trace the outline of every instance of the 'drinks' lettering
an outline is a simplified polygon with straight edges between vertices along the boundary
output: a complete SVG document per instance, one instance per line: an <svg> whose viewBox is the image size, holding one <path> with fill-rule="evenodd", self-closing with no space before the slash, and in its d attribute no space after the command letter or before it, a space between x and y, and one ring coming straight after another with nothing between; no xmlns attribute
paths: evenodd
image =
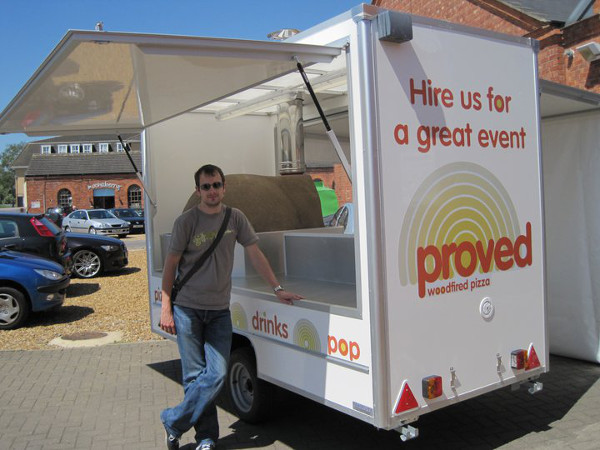
<svg viewBox="0 0 600 450"><path fill-rule="evenodd" d="M457 245L456 243L444 244L440 249L433 245L417 248L417 257L418 293L422 299L426 293L426 283L432 283L440 279L450 279L450 261L454 261L454 268L459 275L465 278L471 276L475 271L479 263L483 272L486 273L490 271L493 261L497 269L503 271L508 270L514 266L520 267L531 266L532 259L531 223L527 222L525 234L517 237L513 243L508 237L502 237L496 241L492 239L486 242L479 241L474 244L470 242L465 241ZM426 270L428 258L434 264L429 264L430 271ZM463 260L465 253L469 256Z"/></svg>
<svg viewBox="0 0 600 450"><path fill-rule="evenodd" d="M252 323L253 329L258 331L285 339L287 339L289 336L287 323L279 321L277 315L275 315L271 318L267 318L264 312L262 317L258 311L252 316Z"/></svg>

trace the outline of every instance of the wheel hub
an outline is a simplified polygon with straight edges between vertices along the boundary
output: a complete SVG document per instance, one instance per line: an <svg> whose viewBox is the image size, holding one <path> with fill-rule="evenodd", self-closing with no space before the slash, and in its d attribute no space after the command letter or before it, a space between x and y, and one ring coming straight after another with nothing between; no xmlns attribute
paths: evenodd
<svg viewBox="0 0 600 450"><path fill-rule="evenodd" d="M0 295L0 321L5 323L8 322L12 322L11 318L12 319L18 315L19 311L18 305L12 296L4 295Z"/></svg>
<svg viewBox="0 0 600 450"><path fill-rule="evenodd" d="M234 400L240 410L244 411L248 411L251 409L253 402L253 384L249 374L245 367L240 364L235 364L232 370L232 392Z"/></svg>
<svg viewBox="0 0 600 450"><path fill-rule="evenodd" d="M99 272L100 264L100 260L98 256L94 253L90 251L80 251L75 255L74 262L74 267L76 272L79 276L86 277L91 277Z"/></svg>

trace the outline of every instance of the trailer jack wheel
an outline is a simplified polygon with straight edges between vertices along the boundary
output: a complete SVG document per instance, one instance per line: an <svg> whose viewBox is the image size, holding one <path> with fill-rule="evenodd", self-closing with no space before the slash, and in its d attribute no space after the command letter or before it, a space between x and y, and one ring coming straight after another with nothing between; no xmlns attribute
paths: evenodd
<svg viewBox="0 0 600 450"><path fill-rule="evenodd" d="M400 439L404 442L417 438L419 434L419 429L410 425L406 425L401 427L399 431L400 433Z"/></svg>

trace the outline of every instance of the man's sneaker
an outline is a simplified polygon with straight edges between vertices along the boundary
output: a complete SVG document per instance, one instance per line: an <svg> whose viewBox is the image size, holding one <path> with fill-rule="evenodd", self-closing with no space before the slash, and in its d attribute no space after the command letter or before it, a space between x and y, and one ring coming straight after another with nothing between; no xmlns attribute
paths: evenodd
<svg viewBox="0 0 600 450"><path fill-rule="evenodd" d="M203 440L196 448L196 450L215 450L215 444L212 440L208 439L207 440Z"/></svg>
<svg viewBox="0 0 600 450"><path fill-rule="evenodd" d="M166 431L165 439L167 450L179 450L179 439L172 435L168 432Z"/></svg>

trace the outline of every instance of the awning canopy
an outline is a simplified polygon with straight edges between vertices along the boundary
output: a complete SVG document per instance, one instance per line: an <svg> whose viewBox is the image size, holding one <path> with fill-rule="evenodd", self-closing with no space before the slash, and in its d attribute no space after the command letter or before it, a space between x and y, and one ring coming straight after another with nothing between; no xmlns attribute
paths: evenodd
<svg viewBox="0 0 600 450"><path fill-rule="evenodd" d="M32 136L69 135L97 133L137 133L144 128L197 108L214 112L225 111L233 104L253 101L288 86L299 86L300 76L290 74L296 70L295 56L306 66L315 65L310 77L317 88L321 83L330 95L346 94L344 58L335 58L341 54L341 48L289 43L146 34L81 31L69 31L21 90L0 115L0 133L25 133ZM541 118L600 109L600 95L541 79ZM330 83L344 80L341 86L329 88Z"/></svg>
<svg viewBox="0 0 600 450"><path fill-rule="evenodd" d="M542 118L546 118L600 109L600 95L592 92L590 92L545 80L541 80L540 85L542 91L540 105Z"/></svg>
<svg viewBox="0 0 600 450"><path fill-rule="evenodd" d="M134 132L240 91L296 70L295 56L305 65L331 62L342 50L334 47L287 43L144 34L82 31L69 31L21 90L0 115L0 133L25 133L32 136L78 134L98 131L119 133Z"/></svg>

